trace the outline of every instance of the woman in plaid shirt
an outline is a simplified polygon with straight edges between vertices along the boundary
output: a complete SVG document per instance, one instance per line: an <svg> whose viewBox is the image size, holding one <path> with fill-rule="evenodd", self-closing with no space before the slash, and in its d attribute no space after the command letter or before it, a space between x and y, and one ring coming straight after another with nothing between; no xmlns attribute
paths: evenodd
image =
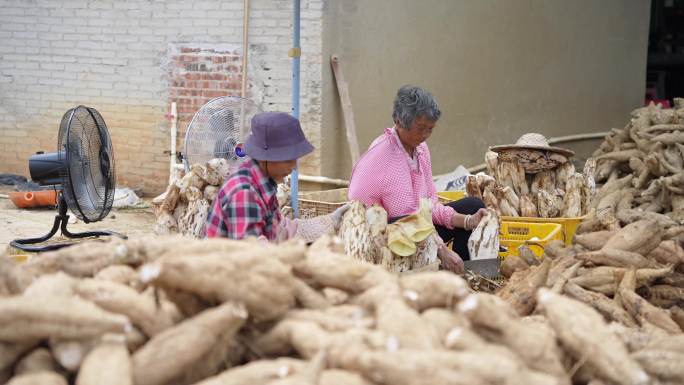
<svg viewBox="0 0 684 385"><path fill-rule="evenodd" d="M234 239L242 239L249 236L254 236L271 241L288 239L298 233L304 222L292 221L281 216L276 196L277 186L296 166L297 159L311 153L314 148L307 140L297 119L286 113L278 112L268 112L255 115L251 123L251 133L246 141L244 150L249 157L228 179L218 193L208 217L205 229L206 237L224 237ZM349 206L343 206L327 218L317 221L311 220L307 221L307 234L316 233L310 229L318 223L321 233L325 232L324 223L328 223L333 228L339 227L342 215Z"/></svg>
<svg viewBox="0 0 684 385"><path fill-rule="evenodd" d="M354 167L349 185L349 199L360 201L367 205L377 204L382 206L387 212L391 221L418 211L420 198L430 198L433 203L432 220L439 235L444 242L453 241L453 251L441 244L438 254L445 269L457 272L462 270L462 259L468 259L467 241L471 233L486 212L483 202L476 198L469 197L447 205L439 203L432 177L430 152L425 142L431 135L441 113L433 96L422 88L411 86L404 86L399 89L394 102L393 115L394 127L386 128L381 136L376 139Z"/></svg>

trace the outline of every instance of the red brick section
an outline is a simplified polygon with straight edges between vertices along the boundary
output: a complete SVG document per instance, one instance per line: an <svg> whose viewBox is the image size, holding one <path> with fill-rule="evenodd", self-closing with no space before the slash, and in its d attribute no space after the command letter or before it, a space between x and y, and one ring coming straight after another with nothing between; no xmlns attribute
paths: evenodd
<svg viewBox="0 0 684 385"><path fill-rule="evenodd" d="M241 54L236 51L224 51L211 48L203 48L190 46L180 47L180 52L171 57L171 69L169 97L170 102L176 101L178 112L179 146L181 145L187 126L200 107L212 99L221 96L240 96L242 79L241 70Z"/></svg>

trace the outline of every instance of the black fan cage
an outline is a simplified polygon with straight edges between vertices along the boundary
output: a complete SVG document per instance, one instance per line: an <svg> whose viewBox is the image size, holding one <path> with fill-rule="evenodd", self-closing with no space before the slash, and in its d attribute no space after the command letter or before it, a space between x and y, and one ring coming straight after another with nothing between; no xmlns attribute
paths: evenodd
<svg viewBox="0 0 684 385"><path fill-rule="evenodd" d="M69 208L77 217L87 223L98 221L106 217L111 209L114 198L116 177L115 173L113 149L106 125L103 118L95 109L83 106L78 106L65 113L60 124L58 143L58 150L60 158L65 166L60 174L62 181L64 197Z"/></svg>

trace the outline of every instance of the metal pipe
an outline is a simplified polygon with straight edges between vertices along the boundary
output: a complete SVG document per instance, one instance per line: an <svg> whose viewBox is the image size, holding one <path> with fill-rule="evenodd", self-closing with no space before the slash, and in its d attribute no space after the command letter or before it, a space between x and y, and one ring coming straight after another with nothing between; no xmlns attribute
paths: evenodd
<svg viewBox="0 0 684 385"><path fill-rule="evenodd" d="M300 58L301 54L300 41L300 0L293 0L294 5L293 16L293 44L288 56L293 58L292 67L292 109L291 114L298 119L300 115L299 107L300 93ZM299 184L298 161L291 175L291 201L293 212L293 217L297 218L299 216L298 197Z"/></svg>
<svg viewBox="0 0 684 385"><path fill-rule="evenodd" d="M172 183L174 180L176 164L176 160L177 132L177 103L172 101L170 117L171 121L171 133L170 156L170 168L169 183Z"/></svg>
<svg viewBox="0 0 684 385"><path fill-rule="evenodd" d="M606 136L610 134L610 132L598 132L596 133L589 133L569 135L560 137L551 138L546 141L550 144L549 145L561 143L578 141L587 140L602 139ZM467 169L469 173L476 173L482 171L486 169L486 163L482 163L468 168ZM439 175L433 176L433 181L438 179L446 174Z"/></svg>
<svg viewBox="0 0 684 385"><path fill-rule="evenodd" d="M300 181L315 183L325 184L332 185L340 187L349 187L349 181L341 179L336 179L323 176L298 175Z"/></svg>
<svg viewBox="0 0 684 385"><path fill-rule="evenodd" d="M599 132L595 133L589 133L569 135L555 138L550 138L548 141L549 144L554 144L568 142L584 140L602 139L606 136L610 134L610 132Z"/></svg>
<svg viewBox="0 0 684 385"><path fill-rule="evenodd" d="M549 144L577 141L584 140L601 139L611 132L597 132L599 133L576 134L548 139ZM349 181L342 179L336 179L323 176L319 176L299 175L299 180L308 182L326 184L342 187L349 187ZM469 173L475 173L486 169L486 164L482 163L468 168ZM434 181L444 175L438 175L433 177Z"/></svg>

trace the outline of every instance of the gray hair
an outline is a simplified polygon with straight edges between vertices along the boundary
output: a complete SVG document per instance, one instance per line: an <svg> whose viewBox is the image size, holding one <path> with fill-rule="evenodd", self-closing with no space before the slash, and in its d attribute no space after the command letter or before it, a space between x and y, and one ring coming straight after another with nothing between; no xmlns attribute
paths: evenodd
<svg viewBox="0 0 684 385"><path fill-rule="evenodd" d="M398 121L404 128L409 129L417 118L422 116L431 121L435 122L441 117L441 112L433 95L427 91L419 87L408 85L404 85L398 91L394 101L392 117L395 122Z"/></svg>

